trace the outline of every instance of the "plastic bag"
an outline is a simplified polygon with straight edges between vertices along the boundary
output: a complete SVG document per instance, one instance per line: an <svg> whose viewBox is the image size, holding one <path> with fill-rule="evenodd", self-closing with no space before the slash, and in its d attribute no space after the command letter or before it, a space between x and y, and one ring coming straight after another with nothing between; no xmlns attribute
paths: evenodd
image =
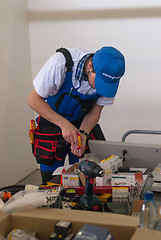
<svg viewBox="0 0 161 240"><path fill-rule="evenodd" d="M0 197L0 210L4 205L4 203Z"/></svg>
<svg viewBox="0 0 161 240"><path fill-rule="evenodd" d="M61 188L59 187L57 188L44 190L29 191L25 191L23 190L18 192L11 197L4 205L1 210L3 212L10 214L17 211L24 210L22 209L37 207L48 206L54 203L56 200L60 192Z"/></svg>
<svg viewBox="0 0 161 240"><path fill-rule="evenodd" d="M28 231L27 232L17 228L15 228L7 235L7 239L11 239L12 240L12 239L23 240L37 240L39 239L35 237L36 232L32 232Z"/></svg>

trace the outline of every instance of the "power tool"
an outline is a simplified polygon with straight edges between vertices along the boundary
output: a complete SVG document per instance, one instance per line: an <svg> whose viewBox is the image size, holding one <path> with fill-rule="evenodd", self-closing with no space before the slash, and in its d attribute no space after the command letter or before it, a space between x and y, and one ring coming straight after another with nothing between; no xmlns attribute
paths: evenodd
<svg viewBox="0 0 161 240"><path fill-rule="evenodd" d="M93 188L94 178L97 177L103 177L105 173L105 170L101 168L98 164L92 161L88 160L84 160L79 163L79 168L81 172L85 175L86 182L85 183L85 193L80 199L80 204L83 209L93 211L102 211L102 204L101 202L95 194L93 194Z"/></svg>

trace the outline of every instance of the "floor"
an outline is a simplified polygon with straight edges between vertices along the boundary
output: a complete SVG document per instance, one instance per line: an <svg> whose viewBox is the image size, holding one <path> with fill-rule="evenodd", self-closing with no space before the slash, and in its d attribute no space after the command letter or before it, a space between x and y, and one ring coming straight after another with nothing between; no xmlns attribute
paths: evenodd
<svg viewBox="0 0 161 240"><path fill-rule="evenodd" d="M17 181L17 185L23 185L30 184L38 186L42 183L41 174L40 169L37 169L35 170L27 176L22 179L18 182ZM69 165L69 161L67 156L64 163L64 166Z"/></svg>
<svg viewBox="0 0 161 240"><path fill-rule="evenodd" d="M35 170L27 176L25 177L16 184L18 185L23 185L30 184L38 186L42 183L40 169L37 169Z"/></svg>

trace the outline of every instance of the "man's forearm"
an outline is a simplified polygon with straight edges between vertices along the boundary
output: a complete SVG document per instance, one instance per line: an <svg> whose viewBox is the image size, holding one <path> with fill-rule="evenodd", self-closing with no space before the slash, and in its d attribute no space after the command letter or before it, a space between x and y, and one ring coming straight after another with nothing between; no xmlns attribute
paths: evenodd
<svg viewBox="0 0 161 240"><path fill-rule="evenodd" d="M54 124L55 124L61 128L66 122L67 124L67 120L60 115L58 114L54 111L51 108L44 100L43 98L38 95L35 91L36 90L33 90L29 97L28 102L29 106L40 115L46 119Z"/></svg>
<svg viewBox="0 0 161 240"><path fill-rule="evenodd" d="M80 127L80 129L84 130L85 131L89 134L91 131L95 126L98 122L100 118L103 107L104 106L95 105L93 109L85 116Z"/></svg>
<svg viewBox="0 0 161 240"><path fill-rule="evenodd" d="M44 99L35 92L35 89L33 89L33 90L29 97L28 102L29 106L40 115L49 121L56 125L60 127L62 131L62 134L64 138L67 142L72 143L76 145L78 145L78 136L77 138L78 133L78 129L71 123L66 119L60 115L55 112L44 100Z"/></svg>

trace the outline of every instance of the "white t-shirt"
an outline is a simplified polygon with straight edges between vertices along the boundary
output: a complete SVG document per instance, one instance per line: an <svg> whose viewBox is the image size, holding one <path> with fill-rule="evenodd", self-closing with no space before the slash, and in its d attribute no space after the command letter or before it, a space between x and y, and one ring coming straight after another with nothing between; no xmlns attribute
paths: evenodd
<svg viewBox="0 0 161 240"><path fill-rule="evenodd" d="M40 71L35 78L33 82L35 89L35 90L41 97L45 98L49 96L49 95L53 95L57 94L57 93L61 87L64 81L67 69L66 69L65 65L66 61L64 56L62 53L58 52L51 56L41 69ZM88 81L81 81L81 86L79 81L75 79L75 74L77 66L79 62L83 56L90 53L76 48L67 48L68 50L71 54L74 65L72 71L73 69L72 79L73 87L78 89L77 91L83 94L87 94L88 93L90 95L96 92L96 89L91 87ZM114 98L101 97L97 99L96 103L99 105L104 106L112 104L114 102Z"/></svg>

